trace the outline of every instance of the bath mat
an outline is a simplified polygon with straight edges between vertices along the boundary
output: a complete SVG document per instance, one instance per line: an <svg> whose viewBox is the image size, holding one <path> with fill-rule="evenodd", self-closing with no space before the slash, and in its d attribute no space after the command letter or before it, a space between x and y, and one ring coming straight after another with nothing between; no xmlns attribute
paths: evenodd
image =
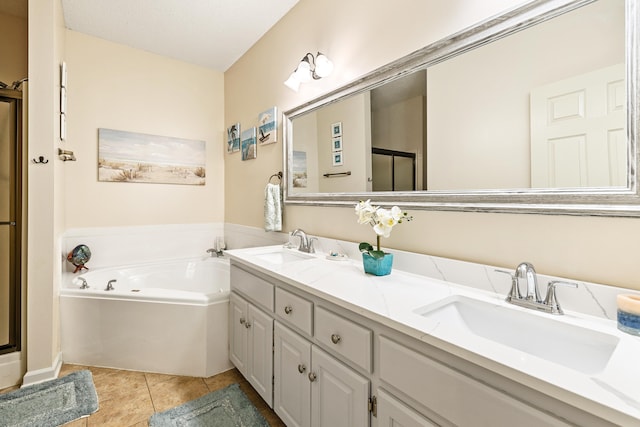
<svg viewBox="0 0 640 427"><path fill-rule="evenodd" d="M164 412L157 413L149 418L149 427L249 427L270 426L236 383Z"/></svg>
<svg viewBox="0 0 640 427"><path fill-rule="evenodd" d="M88 369L71 373L64 377L25 387L12 392L0 395L0 426L6 427L59 426L79 418L90 415L98 410L98 399L91 373Z"/></svg>

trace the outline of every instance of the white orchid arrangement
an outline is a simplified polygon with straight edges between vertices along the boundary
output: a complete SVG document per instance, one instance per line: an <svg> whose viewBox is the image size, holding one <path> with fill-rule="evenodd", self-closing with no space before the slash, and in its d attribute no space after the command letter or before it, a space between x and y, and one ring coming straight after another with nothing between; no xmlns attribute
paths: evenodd
<svg viewBox="0 0 640 427"><path fill-rule="evenodd" d="M361 252L365 252L374 258L378 259L384 257L385 253L380 248L380 237L389 237L391 231L394 226L405 221L409 221L413 219L406 211L402 211L398 206L394 206L390 209L386 209L378 206L372 206L369 199L365 201L361 201L355 205L355 212L358 217L358 224L368 224L372 226L376 234L377 242L377 247L375 248L370 244L364 241L358 245Z"/></svg>

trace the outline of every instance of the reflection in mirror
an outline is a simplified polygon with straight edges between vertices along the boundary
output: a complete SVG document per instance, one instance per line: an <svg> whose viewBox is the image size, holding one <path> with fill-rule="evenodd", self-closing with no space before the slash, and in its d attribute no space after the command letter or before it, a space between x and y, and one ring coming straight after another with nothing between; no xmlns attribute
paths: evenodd
<svg viewBox="0 0 640 427"><path fill-rule="evenodd" d="M342 204L357 198L374 198L382 203L397 203L430 209L589 214L604 215L637 215L636 151L637 57L637 0L551 1L532 2L402 58L342 88L285 113L285 160L287 171L285 202L303 204ZM340 124L341 135L333 135L333 125Z"/></svg>
<svg viewBox="0 0 640 427"><path fill-rule="evenodd" d="M292 187L292 193L328 193L386 191L612 187L627 188L627 160L625 70L625 5L623 0L600 0L579 8L385 84L347 97L294 118L291 131L293 152L306 155L307 187ZM342 122L342 163L333 163L331 125ZM332 175L350 170L351 175Z"/></svg>

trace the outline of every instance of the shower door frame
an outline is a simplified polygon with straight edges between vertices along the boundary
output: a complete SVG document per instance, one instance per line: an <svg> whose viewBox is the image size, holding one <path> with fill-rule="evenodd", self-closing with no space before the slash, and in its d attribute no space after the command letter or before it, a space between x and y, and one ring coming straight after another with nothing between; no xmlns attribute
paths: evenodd
<svg viewBox="0 0 640 427"><path fill-rule="evenodd" d="M12 220L7 222L10 228L10 244L9 255L11 259L9 265L9 279L10 283L9 298L9 327L8 342L0 345L0 355L21 350L21 331L22 281L21 277L22 265L22 180L23 169L22 164L23 142L22 134L23 130L22 109L22 92L14 90L0 89L0 101L10 103L12 117L10 130L13 142L10 148L11 158L10 182L11 186L11 200Z"/></svg>

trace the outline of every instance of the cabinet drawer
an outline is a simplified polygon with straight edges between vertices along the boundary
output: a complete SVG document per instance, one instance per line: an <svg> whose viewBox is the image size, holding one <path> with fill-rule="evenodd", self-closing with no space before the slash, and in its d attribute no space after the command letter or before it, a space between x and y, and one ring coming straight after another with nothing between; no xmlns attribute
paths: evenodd
<svg viewBox="0 0 640 427"><path fill-rule="evenodd" d="M312 332L313 303L289 292L280 288L276 288L275 293L275 311L285 322L299 329L303 332L311 336Z"/></svg>
<svg viewBox="0 0 640 427"><path fill-rule="evenodd" d="M482 425L499 427L516 425L520 427L557 426L569 426L556 418L476 380L450 368L416 351L381 336L379 340L379 349L380 379L418 402L457 426L475 426Z"/></svg>
<svg viewBox="0 0 640 427"><path fill-rule="evenodd" d="M274 285L261 278L243 270L236 266L232 265L230 272L230 281L232 289L240 292L268 310L272 312L274 308Z"/></svg>
<svg viewBox="0 0 640 427"><path fill-rule="evenodd" d="M327 348L333 350L364 369L368 372L372 372L372 331L321 307L315 307L315 338Z"/></svg>

